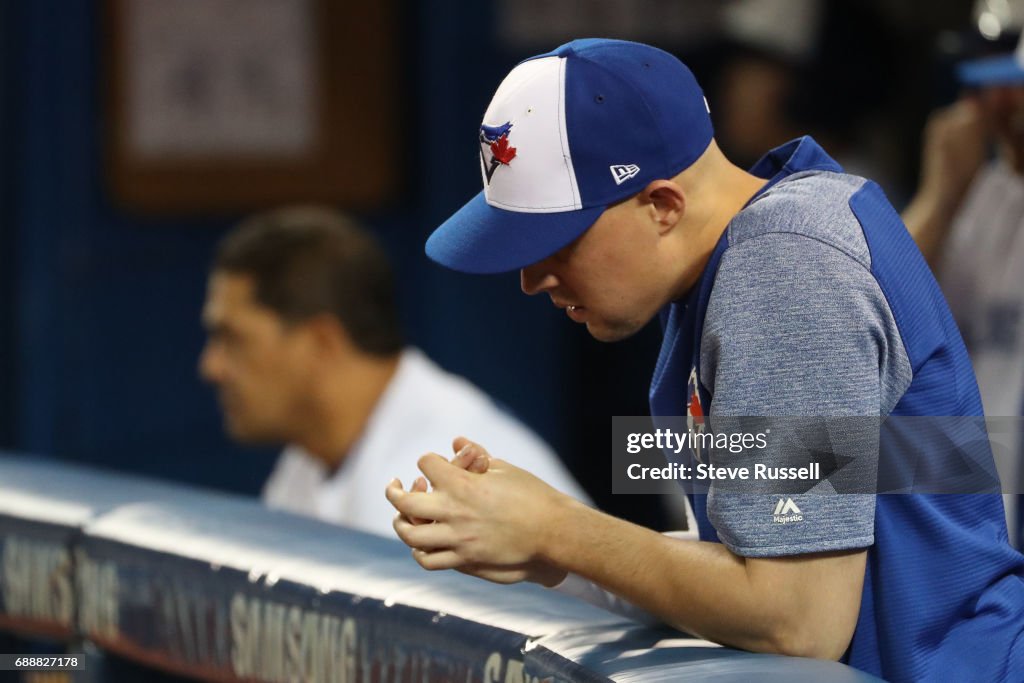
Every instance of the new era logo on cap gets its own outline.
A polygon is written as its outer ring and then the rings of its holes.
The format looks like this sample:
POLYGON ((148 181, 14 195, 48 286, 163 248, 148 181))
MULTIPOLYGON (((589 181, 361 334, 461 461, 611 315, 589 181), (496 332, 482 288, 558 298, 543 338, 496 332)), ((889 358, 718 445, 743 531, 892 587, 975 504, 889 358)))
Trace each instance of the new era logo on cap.
POLYGON ((639 173, 640 169, 637 165, 633 164, 627 165, 613 165, 609 167, 612 175, 615 181, 616 185, 620 185, 627 180, 634 177, 639 173))

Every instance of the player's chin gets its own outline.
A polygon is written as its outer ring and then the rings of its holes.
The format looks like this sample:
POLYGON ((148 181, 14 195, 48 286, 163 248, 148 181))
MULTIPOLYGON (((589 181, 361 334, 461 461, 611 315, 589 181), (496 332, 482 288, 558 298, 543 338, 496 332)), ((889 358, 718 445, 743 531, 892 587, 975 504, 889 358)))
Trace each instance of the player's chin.
POLYGON ((638 332, 644 326, 630 323, 611 323, 596 319, 592 319, 585 322, 589 334, 596 340, 607 343, 620 341, 629 338, 638 332))
POLYGON ((239 416, 226 414, 224 418, 224 428, 231 439, 240 443, 255 445, 263 445, 283 442, 283 440, 276 437, 257 421, 245 419, 239 416))

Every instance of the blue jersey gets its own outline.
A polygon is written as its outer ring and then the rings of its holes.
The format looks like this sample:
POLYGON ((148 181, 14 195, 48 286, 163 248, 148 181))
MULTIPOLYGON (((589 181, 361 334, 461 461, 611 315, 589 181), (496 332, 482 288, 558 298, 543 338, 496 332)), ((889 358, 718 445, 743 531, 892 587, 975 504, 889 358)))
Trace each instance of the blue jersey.
MULTIPOLYGON (((961 337, 929 268, 878 185, 847 174, 811 139, 803 137, 771 152, 751 171, 769 182, 728 225, 701 277, 685 300, 671 303, 662 313, 664 338, 650 393, 652 415, 776 415, 981 416, 982 410, 976 383, 961 337)), ((718 495, 714 488, 692 498, 702 540, 721 542, 743 557, 770 557, 867 547, 867 567, 857 626, 844 662, 889 680, 1024 680, 1024 557, 1009 545, 1000 495, 869 495, 793 496, 793 505, 804 511, 802 524, 772 524, 769 512, 777 499, 758 501, 754 496, 718 495)))

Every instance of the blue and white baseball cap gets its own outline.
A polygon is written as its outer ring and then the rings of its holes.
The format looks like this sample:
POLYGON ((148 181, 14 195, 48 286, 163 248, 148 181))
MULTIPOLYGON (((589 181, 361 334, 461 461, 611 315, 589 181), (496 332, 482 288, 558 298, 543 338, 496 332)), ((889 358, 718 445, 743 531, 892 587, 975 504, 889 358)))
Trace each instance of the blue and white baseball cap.
POLYGON ((966 61, 957 66, 957 75, 960 82, 967 86, 976 87, 1024 84, 1024 36, 1022 36, 1014 53, 966 61))
POLYGON ((652 180, 672 178, 697 160, 710 144, 713 134, 707 102, 691 71, 674 56, 651 46, 619 40, 581 39, 520 63, 503 80, 489 105, 478 133, 483 190, 434 231, 426 243, 426 255, 444 266, 467 273, 496 273, 515 270, 545 259, 583 234, 609 205, 642 191, 652 180))

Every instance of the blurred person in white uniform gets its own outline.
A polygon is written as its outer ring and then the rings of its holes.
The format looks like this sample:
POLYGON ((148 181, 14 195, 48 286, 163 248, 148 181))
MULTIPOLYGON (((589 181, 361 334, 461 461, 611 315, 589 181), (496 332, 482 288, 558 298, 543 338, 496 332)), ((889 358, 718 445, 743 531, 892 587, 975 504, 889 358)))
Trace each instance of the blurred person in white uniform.
POLYGON ((261 495, 268 505, 392 538, 392 509, 380 492, 396 472, 417 473, 416 460, 426 452, 446 452, 462 430, 473 430, 464 436, 501 445, 502 452, 518 454, 520 466, 534 471, 564 492, 587 502, 587 497, 551 449, 528 428, 498 407, 485 393, 465 379, 443 370, 418 349, 405 344, 400 329, 393 276, 385 255, 368 233, 337 212, 317 207, 291 207, 259 215, 247 220, 220 243, 211 272, 202 317, 208 336, 199 364, 201 377, 216 387, 227 432, 238 442, 286 445, 261 495))
MULTIPOLYGON (((957 76, 966 93, 955 103, 933 113, 925 130, 921 183, 914 198, 903 213, 904 221, 934 270, 962 333, 976 374, 986 417, 1020 416, 1024 407, 1024 38, 1014 53, 961 62, 957 76)), ((974 9, 979 30, 993 39, 1008 31, 1019 32, 1024 22, 1024 2, 982 2, 974 9)), ((1024 446, 1019 420, 1010 434, 993 434, 993 441, 1006 447, 994 451, 1006 491, 1018 491, 1024 475, 1021 459, 1024 446)), ((1006 495, 1009 536, 1018 548, 1022 545, 1019 496, 1006 495)))

